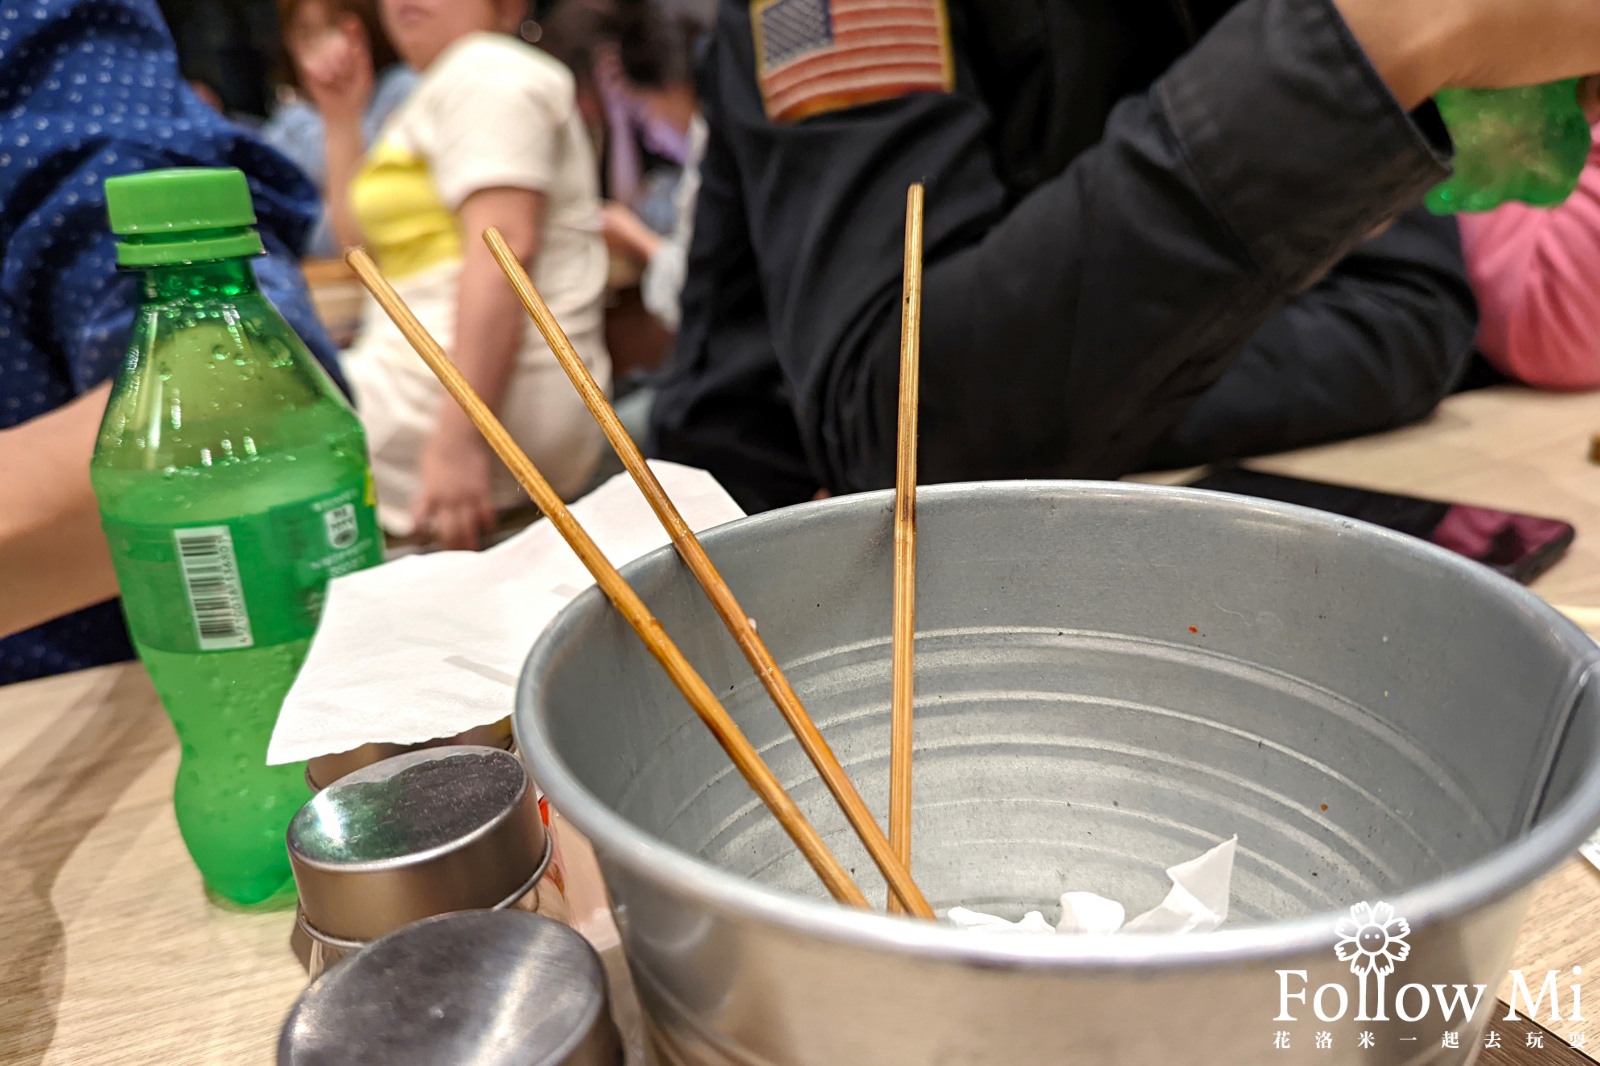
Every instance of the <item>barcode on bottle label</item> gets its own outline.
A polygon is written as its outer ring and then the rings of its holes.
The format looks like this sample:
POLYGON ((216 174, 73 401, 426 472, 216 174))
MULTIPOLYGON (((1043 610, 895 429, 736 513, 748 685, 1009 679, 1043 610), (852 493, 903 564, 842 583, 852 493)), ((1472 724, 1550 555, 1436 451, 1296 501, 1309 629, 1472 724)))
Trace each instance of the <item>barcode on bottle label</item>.
POLYGON ((226 525, 173 530, 200 650, 210 651, 252 648, 253 640, 230 530, 226 525))

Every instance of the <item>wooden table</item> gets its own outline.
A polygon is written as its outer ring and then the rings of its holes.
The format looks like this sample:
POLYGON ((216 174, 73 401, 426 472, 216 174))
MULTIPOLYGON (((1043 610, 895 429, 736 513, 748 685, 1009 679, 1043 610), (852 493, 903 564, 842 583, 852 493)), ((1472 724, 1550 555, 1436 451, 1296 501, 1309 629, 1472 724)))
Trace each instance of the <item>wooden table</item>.
POLYGON ((365 291, 355 274, 342 259, 303 260, 302 268, 316 313, 338 348, 343 348, 352 343, 359 331, 365 296, 365 291))
MULTIPOLYGON (((271 1063, 280 1022, 305 980, 287 945, 288 914, 235 914, 207 903, 177 834, 169 795, 178 757, 174 737, 141 669, 125 665, 0 689, 0 1064, 70 1066, 133 1063, 271 1063)), ((1499 390, 1455 397, 1428 424, 1390 435, 1287 456, 1258 464, 1276 471, 1568 518, 1581 528, 1577 546, 1535 587, 1555 603, 1600 606, 1600 468, 1586 464, 1589 437, 1600 428, 1600 396, 1566 397, 1499 390)), ((1540 885, 1514 964, 1532 973, 1578 966, 1600 975, 1600 873, 1575 860, 1540 885)), ((1566 1038, 1582 1027, 1549 1024, 1566 1038)), ((1600 1022, 1588 1037, 1600 1046, 1600 1022)), ((569 850, 569 865, 584 866, 569 850)))

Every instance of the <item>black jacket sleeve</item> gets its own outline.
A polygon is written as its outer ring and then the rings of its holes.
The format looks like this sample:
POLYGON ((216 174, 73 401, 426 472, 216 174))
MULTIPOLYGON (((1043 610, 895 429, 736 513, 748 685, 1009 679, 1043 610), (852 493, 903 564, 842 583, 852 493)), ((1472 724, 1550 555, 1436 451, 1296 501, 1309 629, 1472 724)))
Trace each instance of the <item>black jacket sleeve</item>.
MULTIPOLYGON (((729 195, 702 197, 696 223, 729 243, 719 254, 719 281, 743 281, 748 302, 725 319, 726 301, 693 278, 706 262, 692 255, 678 370, 704 383, 735 344, 730 332, 764 328, 781 373, 805 461, 817 479, 836 492, 892 485, 904 194, 911 181, 927 182, 921 468, 927 481, 1034 476, 1116 476, 1137 468, 1271 315, 1381 223, 1416 203, 1448 170, 1427 135, 1394 102, 1329 0, 1245 0, 1143 95, 1125 100, 1112 111, 1100 141, 1016 204, 995 171, 986 112, 967 61, 961 4, 951 6, 958 86, 950 94, 921 94, 783 125, 767 120, 756 81, 749 12, 744 0, 724 0, 706 78, 708 117, 718 132, 729 195)), ((708 392, 668 387, 656 425, 671 422, 690 394, 704 407, 708 392)), ((677 444, 662 440, 667 458, 688 457, 685 442, 712 427, 680 418, 677 444)))
POLYGON ((700 166, 700 186, 681 302, 681 319, 674 361, 662 377, 652 408, 649 453, 712 472, 746 512, 753 513, 809 500, 821 486, 808 461, 770 333, 754 254, 744 224, 744 205, 735 160, 710 107, 708 141, 700 166))
POLYGON ((1466 277, 1456 222, 1417 209, 1345 258, 1324 279, 1267 321, 1216 385, 1209 389, 1149 457, 1151 467, 1184 467, 1296 448, 1399 427, 1424 417, 1458 384, 1471 360, 1477 319, 1476 305, 1466 277))

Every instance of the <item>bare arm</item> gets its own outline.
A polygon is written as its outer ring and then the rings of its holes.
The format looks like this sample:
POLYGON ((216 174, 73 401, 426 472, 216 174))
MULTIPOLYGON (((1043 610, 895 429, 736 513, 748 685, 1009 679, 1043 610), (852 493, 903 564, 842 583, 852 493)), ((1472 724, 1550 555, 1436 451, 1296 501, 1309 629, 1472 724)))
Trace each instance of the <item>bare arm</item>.
POLYGON ((106 384, 65 406, 0 433, 0 638, 116 596, 117 585, 89 478, 89 463, 110 390, 106 384))
MULTIPOLYGON (((512 188, 497 188, 480 191, 467 198, 458 212, 465 240, 458 309, 457 337, 453 356, 459 368, 491 408, 499 411, 523 335, 526 315, 481 236, 491 226, 499 229, 521 262, 530 266, 539 249, 546 205, 544 193, 512 188)), ((441 419, 441 431, 446 427, 478 436, 458 407, 450 406, 441 419)))
POLYGON ((623 204, 608 202, 602 206, 602 234, 608 246, 614 251, 621 252, 647 265, 663 244, 663 238, 648 227, 632 210, 623 204))
POLYGON ((1400 103, 1410 111, 1442 88, 1499 88, 1534 84, 1593 74, 1600 69, 1600 6, 1589 0, 1463 0, 1442 5, 1433 0, 1333 0, 1371 62, 1400 103))
MULTIPOLYGON (((489 407, 498 411, 505 398, 525 329, 525 314, 480 235, 490 226, 498 227, 521 261, 530 265, 540 246, 546 202, 544 194, 516 188, 492 188, 473 193, 457 211, 465 241, 459 289, 456 343, 452 355, 459 369, 489 407)), ((477 430, 455 404, 445 403, 422 460, 422 488, 414 510, 419 526, 429 530, 442 547, 476 548, 479 532, 492 527, 495 517, 489 494, 488 472, 493 461, 477 430)))

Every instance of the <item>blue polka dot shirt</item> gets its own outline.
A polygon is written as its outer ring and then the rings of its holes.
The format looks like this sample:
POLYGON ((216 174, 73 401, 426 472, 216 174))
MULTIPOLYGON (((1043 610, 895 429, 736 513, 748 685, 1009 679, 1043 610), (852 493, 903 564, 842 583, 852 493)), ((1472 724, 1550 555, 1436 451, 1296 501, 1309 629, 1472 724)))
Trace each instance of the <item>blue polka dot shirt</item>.
MULTIPOLYGON (((255 262, 261 287, 343 388, 333 347, 315 314, 295 260, 320 210, 315 189, 290 162, 200 102, 181 77, 173 41, 154 0, 3 0, 0 4, 0 431, 56 409, 111 377, 123 360, 138 296, 138 277, 115 268, 115 246, 105 215, 103 183, 110 176, 174 166, 233 166, 248 175, 268 255, 255 262)), ((113 600, 0 641, 0 685, 133 657, 120 608, 113 600)))

